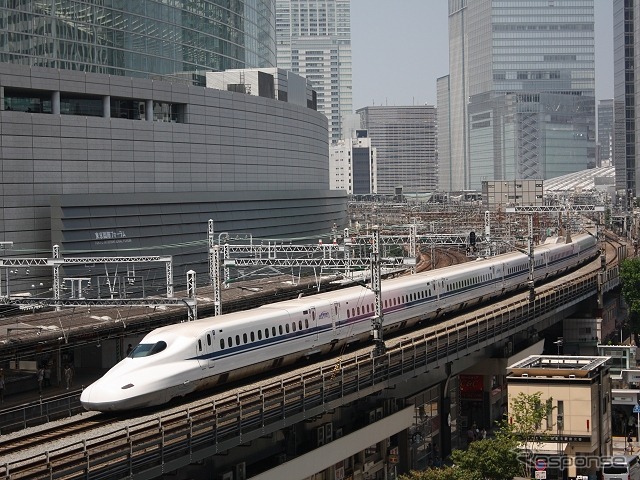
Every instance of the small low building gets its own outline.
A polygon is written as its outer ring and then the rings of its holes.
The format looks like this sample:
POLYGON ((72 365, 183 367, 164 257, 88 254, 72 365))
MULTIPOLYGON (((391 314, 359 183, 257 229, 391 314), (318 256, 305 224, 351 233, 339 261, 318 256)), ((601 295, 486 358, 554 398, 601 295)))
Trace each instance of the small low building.
MULTIPOLYGON (((551 399, 553 410, 547 421, 540 425, 538 440, 533 446, 534 456, 545 458, 551 474, 550 478, 554 478, 553 466, 563 465, 567 468, 566 476, 574 478, 578 475, 594 475, 596 466, 594 462, 589 462, 586 457, 599 457, 612 455, 611 417, 611 388, 608 361, 610 357, 600 356, 576 356, 532 355, 508 367, 507 384, 510 408, 514 398, 520 393, 531 395, 541 391, 541 402, 551 399)), ((555 474, 560 474, 557 468, 555 474)))

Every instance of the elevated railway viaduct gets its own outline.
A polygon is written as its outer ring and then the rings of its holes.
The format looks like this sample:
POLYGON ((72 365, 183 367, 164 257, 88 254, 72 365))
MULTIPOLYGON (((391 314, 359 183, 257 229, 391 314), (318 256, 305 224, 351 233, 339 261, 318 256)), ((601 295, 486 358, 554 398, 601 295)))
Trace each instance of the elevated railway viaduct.
MULTIPOLYGON (((423 467, 458 446, 463 424, 457 375, 488 357, 504 367, 513 357, 507 345, 518 345, 534 334, 579 311, 597 312, 598 296, 616 296, 619 264, 626 247, 621 243, 609 243, 606 268, 597 260, 569 274, 537 288, 533 302, 525 292, 422 328, 387 340, 388 353, 372 359, 369 349, 350 352, 223 392, 218 392, 139 418, 110 419, 107 434, 103 426, 64 438, 64 447, 47 440, 40 442, 33 439, 19 457, 5 456, 5 464, 0 466, 0 478, 157 478, 172 472, 170 478, 210 478, 213 471, 215 478, 306 478, 323 471, 326 478, 375 478, 386 469, 401 471, 423 467)), ((528 349, 542 348, 533 338, 528 349)), ((96 417, 86 413, 81 419, 96 417)))

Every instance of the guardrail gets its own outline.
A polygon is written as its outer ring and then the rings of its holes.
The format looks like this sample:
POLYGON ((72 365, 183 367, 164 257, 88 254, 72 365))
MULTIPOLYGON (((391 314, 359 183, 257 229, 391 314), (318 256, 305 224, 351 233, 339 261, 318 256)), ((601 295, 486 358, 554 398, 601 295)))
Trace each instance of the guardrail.
POLYGON ((5 478, 113 478, 119 476, 151 478, 279 430, 286 426, 383 389, 395 382, 400 382, 457 359, 469 352, 485 347, 534 325, 546 316, 555 315, 559 308, 567 308, 597 293, 599 271, 595 269, 539 289, 534 302, 529 302, 527 293, 518 295, 509 303, 481 313, 460 316, 396 341, 383 356, 372 358, 369 354, 340 361, 339 365, 323 366, 310 372, 293 376, 268 387, 258 387, 228 398, 219 399, 201 406, 111 432, 108 439, 97 437, 39 454, 15 463, 0 464, 0 474, 5 478))

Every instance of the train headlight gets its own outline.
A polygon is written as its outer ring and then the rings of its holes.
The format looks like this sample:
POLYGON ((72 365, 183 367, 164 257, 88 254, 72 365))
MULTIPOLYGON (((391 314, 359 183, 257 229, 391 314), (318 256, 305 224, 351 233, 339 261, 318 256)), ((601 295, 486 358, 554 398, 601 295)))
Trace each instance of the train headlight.
POLYGON ((128 389, 133 387, 134 385, 130 383, 126 385, 120 388, 124 389, 128 389))

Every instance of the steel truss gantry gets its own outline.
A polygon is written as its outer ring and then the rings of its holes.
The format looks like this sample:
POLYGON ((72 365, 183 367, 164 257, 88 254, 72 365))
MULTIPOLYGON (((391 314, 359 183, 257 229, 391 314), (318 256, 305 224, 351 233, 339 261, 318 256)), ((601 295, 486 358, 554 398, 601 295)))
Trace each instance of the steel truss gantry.
POLYGON ((50 267, 53 271, 53 284, 52 288, 54 301, 62 302, 61 293, 61 286, 59 270, 61 266, 70 265, 80 265, 98 263, 108 264, 113 263, 142 263, 161 262, 165 264, 167 291, 167 298, 172 298, 174 294, 173 287, 173 277, 172 256, 114 256, 92 257, 61 257, 58 244, 53 246, 52 258, 38 258, 8 257, 0 258, 0 269, 14 267, 26 267, 30 266, 43 267, 50 267))
MULTIPOLYGON (((533 215, 543 213, 561 213, 565 212, 569 213, 576 212, 604 212, 604 206, 588 205, 561 205, 519 205, 506 207, 505 212, 528 215, 528 251, 522 253, 527 253, 529 260, 529 270, 528 277, 529 299, 531 303, 535 300, 534 260, 534 244, 533 221, 533 215)), ((567 228, 567 242, 570 242, 570 234, 567 228)), ((605 263, 604 255, 601 260, 605 263)), ((596 239, 600 235, 596 233, 596 239)), ((603 247, 602 252, 606 251, 603 247)))

